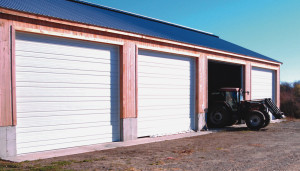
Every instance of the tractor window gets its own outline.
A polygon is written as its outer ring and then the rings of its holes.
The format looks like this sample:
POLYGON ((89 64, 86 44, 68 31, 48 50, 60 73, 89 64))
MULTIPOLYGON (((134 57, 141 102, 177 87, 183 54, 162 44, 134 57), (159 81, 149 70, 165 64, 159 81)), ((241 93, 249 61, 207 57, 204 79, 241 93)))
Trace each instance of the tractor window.
POLYGON ((240 94, 240 102, 244 100, 244 97, 242 91, 240 94))
POLYGON ((226 92, 226 102, 230 104, 232 106, 234 100, 233 93, 231 92, 226 92))
POLYGON ((226 102, 231 106, 233 110, 236 108, 238 107, 236 106, 237 104, 237 98, 238 100, 237 92, 226 92, 226 102))

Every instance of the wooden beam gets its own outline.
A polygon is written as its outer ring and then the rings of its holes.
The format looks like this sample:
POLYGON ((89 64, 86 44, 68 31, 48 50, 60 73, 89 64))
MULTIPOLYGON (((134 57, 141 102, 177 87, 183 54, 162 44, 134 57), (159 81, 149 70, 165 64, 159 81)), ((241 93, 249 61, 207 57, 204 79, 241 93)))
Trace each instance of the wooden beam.
POLYGON ((141 49, 155 51, 160 52, 173 54, 186 56, 195 57, 199 57, 199 53, 195 53, 187 52, 180 50, 175 50, 172 48, 165 48, 154 46, 150 44, 146 44, 148 45, 138 45, 138 48, 141 49))
POLYGON ((200 58, 196 58, 195 61, 195 76, 196 74, 195 82, 196 92, 195 96, 196 100, 195 98, 196 115, 198 115, 199 114, 201 110, 201 105, 202 107, 200 100, 201 102, 200 98, 201 94, 200 93, 200 78, 201 80, 200 74, 201 70, 200 72, 200 58))
POLYGON ((135 68, 136 64, 135 62, 136 58, 136 46, 134 42, 126 41, 121 49, 120 58, 121 70, 120 74, 121 74, 120 78, 121 92, 121 118, 135 118, 137 117, 136 112, 136 78, 135 68))
POLYGON ((236 64, 240 64, 244 65, 246 64, 245 60, 234 59, 227 57, 215 56, 211 56, 211 55, 207 57, 210 61, 211 60, 222 62, 232 63, 236 64))
POLYGON ((13 26, 11 26, 10 29, 10 33, 11 41, 10 45, 11 61, 11 83, 12 87, 11 87, 12 109, 12 125, 17 125, 17 118, 16 95, 16 70, 15 53, 15 40, 16 34, 15 30, 13 26))
POLYGON ((138 98, 138 53, 139 49, 137 45, 136 44, 135 55, 135 110, 136 114, 135 112, 136 117, 138 117, 138 101, 139 103, 138 98))
POLYGON ((0 107, 1 112, 0 119, 0 126, 11 126, 13 122, 12 117, 12 112, 11 85, 11 54, 10 50, 11 46, 11 40, 10 31, 11 21, 3 19, 0 18, 0 77, 1 101, 1 109, 0 107))
POLYGON ((93 42, 109 44, 116 45, 123 45, 123 42, 121 41, 117 41, 106 39, 102 39, 95 37, 92 36, 87 34, 82 35, 78 35, 70 33, 59 32, 55 31, 50 31, 38 29, 35 29, 22 26, 15 26, 15 29, 16 31, 25 32, 31 33, 40 34, 51 36, 67 38, 74 39, 89 41, 93 42))
POLYGON ((251 62, 246 62, 246 65, 244 65, 244 89, 246 90, 244 90, 246 93, 244 96, 245 100, 251 100, 251 73, 252 69, 251 62), (247 93, 248 91, 250 93, 247 93))
POLYGON ((275 72, 275 78, 276 78, 275 82, 276 86, 275 84, 276 88, 275 90, 276 92, 276 102, 278 107, 280 108, 280 68, 278 68, 275 72))
POLYGON ((264 68, 265 69, 276 70, 280 67, 279 66, 275 66, 271 65, 258 63, 254 62, 252 62, 251 66, 252 64, 252 67, 264 68))
POLYGON ((196 69, 197 77, 196 82, 197 80, 196 87, 196 104, 197 102, 196 109, 198 114, 201 113, 205 113, 207 112, 208 104, 208 60, 206 55, 202 54, 201 54, 196 63, 197 64, 196 69))

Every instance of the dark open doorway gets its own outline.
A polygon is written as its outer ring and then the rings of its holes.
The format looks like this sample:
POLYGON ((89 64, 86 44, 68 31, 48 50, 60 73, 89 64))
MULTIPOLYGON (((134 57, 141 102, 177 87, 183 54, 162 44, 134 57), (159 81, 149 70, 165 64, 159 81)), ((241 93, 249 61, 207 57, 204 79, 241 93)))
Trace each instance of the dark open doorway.
MULTIPOLYGON (((208 113, 212 112, 213 111, 218 108, 216 101, 220 100, 220 98, 222 102, 224 99, 223 95, 217 92, 222 88, 242 88, 243 90, 244 81, 243 72, 244 74, 244 69, 243 65, 229 63, 213 61, 208 61, 208 113)), ((210 123, 208 120, 208 124, 212 124, 212 120, 210 123)), ((230 122, 229 125, 230 125, 234 124, 230 122)), ((211 118, 214 118, 218 115, 215 115, 215 116, 211 118)), ((236 119, 235 119, 231 121, 236 121, 236 119)), ((239 123, 241 123, 241 120, 239 120, 239 123)))
POLYGON ((217 91, 221 88, 226 87, 243 88, 243 69, 242 65, 234 64, 219 62, 209 61, 208 64, 208 89, 209 93, 217 91))

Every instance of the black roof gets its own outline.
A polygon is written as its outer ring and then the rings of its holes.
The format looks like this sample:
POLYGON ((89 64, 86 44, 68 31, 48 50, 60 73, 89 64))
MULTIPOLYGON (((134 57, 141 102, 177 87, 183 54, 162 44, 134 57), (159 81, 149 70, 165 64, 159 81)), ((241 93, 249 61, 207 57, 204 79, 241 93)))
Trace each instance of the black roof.
POLYGON ((36 14, 72 21, 98 26, 115 29, 123 31, 141 34, 175 41, 196 45, 229 52, 258 58, 276 62, 278 61, 263 55, 224 40, 213 34, 197 30, 151 18, 107 7, 78 0, 0 0, 0 7, 20 11, 36 14))

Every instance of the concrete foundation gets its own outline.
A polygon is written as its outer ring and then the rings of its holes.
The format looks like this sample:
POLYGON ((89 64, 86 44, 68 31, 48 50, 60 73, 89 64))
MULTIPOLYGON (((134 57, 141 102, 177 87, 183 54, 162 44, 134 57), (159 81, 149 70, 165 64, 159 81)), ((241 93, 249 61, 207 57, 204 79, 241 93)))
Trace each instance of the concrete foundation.
POLYGON ((197 131, 206 130, 207 128, 206 122, 207 120, 207 114, 205 113, 201 113, 197 114, 197 118, 196 116, 197 120, 196 118, 197 131))
POLYGON ((143 144, 158 142, 170 140, 175 140, 175 139, 191 137, 205 135, 212 133, 214 133, 211 131, 199 132, 193 132, 181 134, 171 135, 159 137, 143 138, 125 142, 115 142, 105 143, 93 145, 76 147, 63 149, 47 151, 32 153, 26 154, 10 157, 4 158, 7 160, 18 162, 26 161, 30 161, 34 160, 43 159, 62 156, 77 154, 90 152, 103 150, 112 149, 120 147, 125 147, 143 144))
POLYGON ((121 141, 128 141, 137 139, 137 118, 123 118, 125 119, 121 119, 121 141))
POLYGON ((16 127, 14 126, 10 126, 6 127, 0 127, 0 158, 5 158, 13 156, 16 156, 17 153, 16 148, 16 127))

